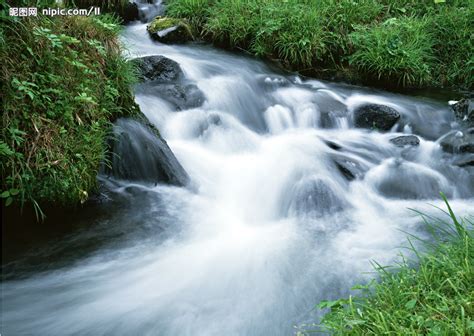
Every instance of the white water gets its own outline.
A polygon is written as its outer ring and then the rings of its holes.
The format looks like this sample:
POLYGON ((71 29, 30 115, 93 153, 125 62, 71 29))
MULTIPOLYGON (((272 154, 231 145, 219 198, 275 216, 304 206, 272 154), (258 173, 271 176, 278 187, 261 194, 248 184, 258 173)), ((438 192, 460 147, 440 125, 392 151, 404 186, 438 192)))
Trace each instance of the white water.
POLYGON ((435 140, 452 121, 447 106, 429 101, 316 81, 306 81, 290 76, 291 85, 278 88, 278 76, 262 63, 216 50, 206 46, 167 46, 153 43, 146 34, 144 25, 127 27, 124 37, 132 56, 160 54, 178 61, 188 79, 196 83, 206 96, 206 103, 200 108, 176 112, 161 98, 137 93, 137 101, 145 115, 156 125, 191 178, 192 187, 143 186, 117 182, 115 192, 123 196, 128 207, 111 209, 108 217, 94 219, 95 225, 57 244, 67 251, 84 241, 100 239, 103 246, 63 266, 20 279, 2 282, 2 330, 9 335, 291 335, 295 325, 318 320, 318 312, 311 309, 321 300, 348 295, 350 286, 372 277, 370 261, 375 259, 382 264, 393 262, 405 241, 406 231, 422 234, 420 220, 408 207, 440 215, 430 204, 441 205, 436 193, 442 191, 451 196, 453 209, 460 215, 474 213, 473 191, 468 187, 473 178, 466 170, 452 167, 435 140), (372 132, 353 128, 350 114, 354 107, 363 102, 376 102, 394 107, 404 115, 398 129, 422 135, 419 148, 403 149, 393 146, 388 139, 401 134, 372 132), (349 183, 334 165, 333 158, 341 155, 356 160, 367 172, 360 178, 349 183), (327 146, 326 140, 342 146, 340 152, 327 146), (397 195, 383 196, 387 184, 397 195))

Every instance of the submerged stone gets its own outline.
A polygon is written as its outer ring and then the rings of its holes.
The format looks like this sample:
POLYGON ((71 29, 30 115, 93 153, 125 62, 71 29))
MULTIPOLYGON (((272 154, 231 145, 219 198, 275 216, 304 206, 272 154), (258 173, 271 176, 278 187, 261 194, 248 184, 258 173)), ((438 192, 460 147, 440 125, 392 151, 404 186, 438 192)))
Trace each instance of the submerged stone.
POLYGON ((457 131, 451 132, 447 134, 440 138, 439 142, 443 150, 447 152, 456 154, 457 153, 474 153, 474 128, 471 128, 464 131, 457 131))
POLYGON ((389 140, 391 143, 398 147, 413 146, 417 146, 421 143, 418 137, 413 135, 403 135, 405 136, 400 136, 389 140))
POLYGON ((365 165, 360 162, 345 155, 340 154, 336 154, 331 156, 335 166, 339 171, 343 177, 349 181, 362 178, 368 169, 365 165))
POLYGON ((445 177, 436 171, 418 164, 401 160, 391 159, 381 165, 376 167, 367 173, 366 179, 367 183, 372 185, 380 194, 386 197, 400 199, 428 199, 437 198, 440 192, 445 193, 448 197, 452 194, 451 186, 445 177))
POLYGON ((294 187, 289 208, 289 214, 292 215, 317 217, 341 211, 347 206, 347 202, 336 193, 330 182, 318 177, 311 177, 300 180, 294 187))

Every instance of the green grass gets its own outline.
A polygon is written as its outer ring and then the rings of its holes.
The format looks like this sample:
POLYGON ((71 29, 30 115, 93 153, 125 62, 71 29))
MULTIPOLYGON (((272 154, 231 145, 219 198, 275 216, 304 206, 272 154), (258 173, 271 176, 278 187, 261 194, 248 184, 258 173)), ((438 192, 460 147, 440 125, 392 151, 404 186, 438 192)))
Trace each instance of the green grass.
POLYGON ((49 18, 44 16, 10 19, 2 24, 0 34, 2 42, 0 51, 3 107, 0 146, 2 185, 1 196, 8 205, 13 202, 20 204, 31 203, 38 209, 43 204, 74 205, 86 199, 96 186, 96 175, 106 150, 105 138, 109 130, 110 122, 120 116, 135 114, 137 110, 130 87, 135 77, 131 65, 122 58, 118 37, 120 27, 112 16, 96 17, 61 17, 49 18))
POLYGON ((367 82, 380 81, 408 87, 432 86, 473 87, 473 50, 472 41, 474 21, 474 2, 449 0, 444 3, 429 1, 401 0, 363 0, 357 1, 309 0, 168 0, 168 15, 187 19, 202 38, 228 48, 243 49, 258 56, 278 60, 290 69, 332 74, 343 71, 367 82))
MULTIPOLYGON (((361 294, 334 301, 323 301, 317 306, 322 309, 329 308, 329 312, 324 316, 317 332, 325 331, 337 335, 474 335, 474 235, 472 218, 458 219, 445 199, 448 211, 443 213, 444 218, 431 217, 421 214, 430 233, 430 239, 421 241, 423 252, 413 246, 412 241, 420 239, 411 235, 410 250, 416 259, 412 260, 405 259, 395 267, 385 267, 375 264, 380 278, 366 286, 357 286, 352 290, 358 290, 361 294)), ((312 334, 312 331, 300 332, 300 335, 312 334)))

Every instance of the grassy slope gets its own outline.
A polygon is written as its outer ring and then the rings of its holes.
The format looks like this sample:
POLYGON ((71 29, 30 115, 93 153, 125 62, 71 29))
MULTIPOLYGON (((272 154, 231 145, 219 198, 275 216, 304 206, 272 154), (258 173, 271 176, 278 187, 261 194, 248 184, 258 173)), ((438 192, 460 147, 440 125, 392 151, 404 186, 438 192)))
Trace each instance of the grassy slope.
POLYGON ((474 87, 474 49, 472 40, 474 21, 474 2, 461 0, 449 0, 445 3, 437 4, 433 1, 403 0, 361 0, 357 1, 307 0, 168 0, 168 12, 170 16, 187 18, 203 38, 225 46, 242 48, 258 56, 280 59, 289 68, 323 74, 339 74, 348 79, 361 79, 366 81, 381 80, 386 83, 408 86, 452 86, 470 88, 474 87))
MULTIPOLYGON (((393 270, 376 265, 380 275, 380 280, 367 286, 355 286, 362 292, 359 296, 333 301, 325 301, 319 304, 319 308, 329 308, 329 312, 324 318, 321 327, 335 335, 466 335, 474 334, 474 237, 473 222, 468 219, 460 221, 454 215, 447 202, 449 212, 450 224, 437 218, 425 218, 426 224, 431 231, 434 239, 424 243, 426 249, 422 254, 412 247, 418 259, 416 263, 418 268, 413 268, 411 263, 405 260, 393 270)), ((300 332, 302 336, 312 332, 300 332)))
POLYGON ((38 204, 45 202, 66 205, 73 205, 85 200, 96 185, 96 173, 106 150, 104 140, 112 120, 123 115, 131 115, 137 112, 130 86, 134 79, 132 68, 122 57, 118 37, 119 25, 111 16, 91 17, 59 17, 51 18, 40 16, 2 20, 0 58, 2 64, 1 87, 3 106, 0 146, 2 185, 2 196, 8 204, 14 201, 38 204))

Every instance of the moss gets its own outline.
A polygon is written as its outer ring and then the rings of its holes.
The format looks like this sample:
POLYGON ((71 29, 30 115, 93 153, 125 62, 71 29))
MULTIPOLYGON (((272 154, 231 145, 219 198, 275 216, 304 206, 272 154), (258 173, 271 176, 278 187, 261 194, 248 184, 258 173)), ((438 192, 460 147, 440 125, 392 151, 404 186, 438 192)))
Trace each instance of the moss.
POLYGON ((8 205, 13 202, 20 204, 29 203, 38 207, 45 204, 74 205, 84 201, 97 188, 96 175, 106 151, 105 140, 112 121, 121 116, 133 116, 139 113, 130 88, 135 79, 132 65, 121 56, 121 49, 118 39, 119 27, 116 20, 110 16, 92 17, 59 17, 51 18, 39 16, 26 18, 12 19, 1 27, 3 42, 0 50, 3 108, 0 146, 2 185, 2 196, 8 205))
POLYGON ((176 26, 180 32, 184 39, 193 39, 193 36, 190 25, 184 20, 175 18, 163 17, 157 16, 147 27, 147 29, 150 34, 156 34, 156 33, 167 29, 176 26))

